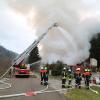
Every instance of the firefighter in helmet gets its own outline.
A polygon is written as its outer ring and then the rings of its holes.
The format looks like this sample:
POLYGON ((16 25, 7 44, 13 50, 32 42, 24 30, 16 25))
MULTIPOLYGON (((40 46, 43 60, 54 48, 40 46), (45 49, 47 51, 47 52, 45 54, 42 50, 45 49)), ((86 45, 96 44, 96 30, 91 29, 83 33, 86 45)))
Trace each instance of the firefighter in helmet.
POLYGON ((44 84, 45 86, 48 85, 48 70, 46 66, 44 69, 44 84))
POLYGON ((84 71, 83 76, 85 81, 85 85, 88 90, 89 88, 89 84, 91 80, 91 76, 92 74, 90 69, 89 68, 85 68, 84 71))
POLYGON ((70 69, 68 69, 68 76, 67 74, 68 82, 68 88, 70 88, 72 84, 73 75, 72 74, 72 70, 70 69))
POLYGON ((40 70, 41 81, 41 85, 43 85, 44 77, 44 68, 42 66, 40 70))
POLYGON ((78 88, 76 87, 81 88, 81 79, 82 81, 81 73, 81 69, 80 68, 76 68, 76 72, 74 73, 75 83, 75 87, 78 88))
POLYGON ((64 67, 62 71, 62 88, 65 88, 66 86, 66 80, 67 76, 66 67, 64 67))

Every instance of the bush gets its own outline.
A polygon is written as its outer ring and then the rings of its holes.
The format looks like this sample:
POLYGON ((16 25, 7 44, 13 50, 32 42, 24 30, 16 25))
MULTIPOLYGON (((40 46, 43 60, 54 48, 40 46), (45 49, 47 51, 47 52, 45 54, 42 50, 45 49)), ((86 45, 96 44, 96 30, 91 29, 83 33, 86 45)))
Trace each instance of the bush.
POLYGON ((62 62, 58 61, 59 62, 49 65, 47 63, 47 65, 50 71, 51 70, 52 71, 52 75, 55 76, 60 76, 62 74, 62 70, 64 66, 64 64, 62 62))

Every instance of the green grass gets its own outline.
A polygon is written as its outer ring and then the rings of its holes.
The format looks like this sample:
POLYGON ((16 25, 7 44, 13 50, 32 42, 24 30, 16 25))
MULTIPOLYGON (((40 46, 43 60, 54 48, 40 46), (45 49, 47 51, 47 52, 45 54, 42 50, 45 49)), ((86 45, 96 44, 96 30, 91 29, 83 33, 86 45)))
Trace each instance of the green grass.
POLYGON ((91 88, 99 92, 99 94, 97 94, 91 91, 84 88, 80 89, 73 89, 65 95, 68 100, 100 100, 100 87, 93 87, 91 88))

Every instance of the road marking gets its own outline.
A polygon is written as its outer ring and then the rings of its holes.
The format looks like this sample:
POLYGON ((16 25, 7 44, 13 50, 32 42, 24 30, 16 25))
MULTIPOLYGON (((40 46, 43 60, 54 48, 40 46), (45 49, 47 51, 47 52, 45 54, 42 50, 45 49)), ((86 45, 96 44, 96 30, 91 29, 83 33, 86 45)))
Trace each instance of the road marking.
POLYGON ((55 90, 45 91, 40 91, 36 92, 37 94, 46 93, 48 93, 57 92, 62 91, 67 89, 57 89, 59 90, 55 90))
POLYGON ((45 89, 38 91, 29 91, 29 95, 28 92, 24 93, 15 94, 7 95, 0 96, 0 98, 8 98, 21 96, 36 96, 38 94, 49 93, 62 91, 67 89, 62 89, 54 90, 46 91, 48 88, 48 84, 47 87, 45 89))
MULTIPOLYGON (((27 96, 28 95, 27 92, 25 93, 13 94, 8 95, 4 95, 0 96, 0 98, 8 98, 20 96, 27 96)), ((41 93, 47 90, 48 89, 48 85, 47 84, 46 88, 43 89, 43 90, 32 92, 34 91, 29 92, 35 94, 36 93, 41 93)), ((36 95, 34 95, 34 96, 35 96, 36 95)))
POLYGON ((21 94, 16 94, 6 95, 0 96, 0 98, 7 98, 20 96, 25 96, 25 93, 19 93, 21 94))
POLYGON ((0 88, 1 89, 6 89, 11 87, 11 83, 3 82, 9 79, 5 78, 2 80, 0 80, 0 83, 3 84, 8 85, 6 87, 2 88, 0 88))

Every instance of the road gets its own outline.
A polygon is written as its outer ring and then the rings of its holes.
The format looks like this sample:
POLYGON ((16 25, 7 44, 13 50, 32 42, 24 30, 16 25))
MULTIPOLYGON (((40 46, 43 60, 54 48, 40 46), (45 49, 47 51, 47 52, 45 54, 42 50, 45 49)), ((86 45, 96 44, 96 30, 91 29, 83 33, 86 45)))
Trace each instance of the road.
MULTIPOLYGON (((12 83, 12 87, 7 89, 1 90, 0 91, 0 96, 2 95, 17 94, 21 93, 25 93, 29 91, 38 91, 42 90, 46 88, 45 86, 41 86, 40 83, 40 82, 39 78, 12 78, 9 80, 7 81, 12 83)), ((38 94, 35 96, 22 96, 7 98, 0 98, 0 100, 66 100, 63 93, 57 92, 52 92, 50 93, 46 93, 38 94)), ((48 89, 45 91, 50 91, 54 90, 53 85, 53 82, 49 83, 52 84, 52 85, 50 85, 48 89)))

